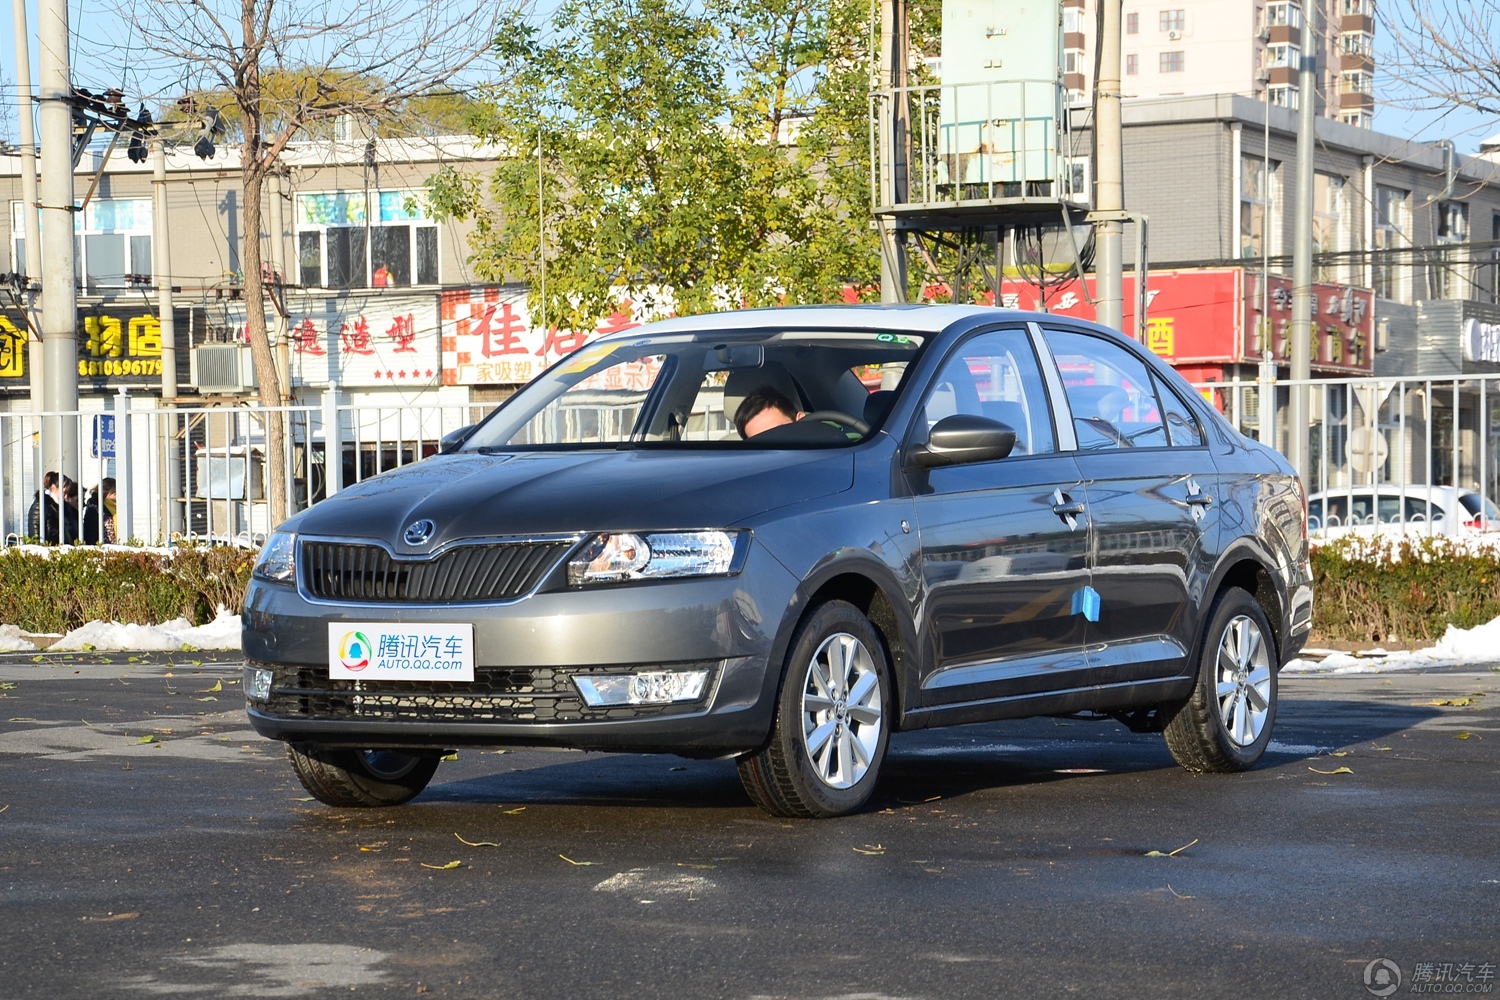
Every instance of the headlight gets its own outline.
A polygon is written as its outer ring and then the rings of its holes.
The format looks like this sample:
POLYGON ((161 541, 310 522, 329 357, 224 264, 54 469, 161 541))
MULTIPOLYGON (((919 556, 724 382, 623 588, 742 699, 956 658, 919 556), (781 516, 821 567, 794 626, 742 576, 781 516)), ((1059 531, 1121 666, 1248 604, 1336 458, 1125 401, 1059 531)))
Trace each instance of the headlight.
POLYGON ((608 534, 596 536, 568 564, 568 581, 570 585, 623 582, 633 580, 725 575, 738 568, 737 556, 745 545, 746 533, 718 530, 608 534))
POLYGON ((295 581, 295 533, 273 532, 262 548, 254 566, 254 575, 268 580, 286 583, 295 581))

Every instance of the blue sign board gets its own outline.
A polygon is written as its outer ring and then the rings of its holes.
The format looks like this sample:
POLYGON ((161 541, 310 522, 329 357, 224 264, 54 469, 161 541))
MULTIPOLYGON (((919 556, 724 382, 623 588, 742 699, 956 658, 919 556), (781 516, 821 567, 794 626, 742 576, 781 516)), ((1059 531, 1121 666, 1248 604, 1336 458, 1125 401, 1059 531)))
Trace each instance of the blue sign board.
POLYGON ((116 417, 111 414, 100 414, 93 417, 92 449, 91 454, 94 458, 113 459, 117 457, 116 452, 116 417))

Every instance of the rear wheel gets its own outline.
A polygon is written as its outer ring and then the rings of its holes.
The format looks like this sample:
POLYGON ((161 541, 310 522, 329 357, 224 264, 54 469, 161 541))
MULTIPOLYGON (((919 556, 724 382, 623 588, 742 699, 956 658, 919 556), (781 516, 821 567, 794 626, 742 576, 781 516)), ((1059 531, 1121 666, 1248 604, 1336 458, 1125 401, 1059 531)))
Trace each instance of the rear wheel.
POLYGON ((776 815, 808 818, 837 816, 858 810, 871 797, 889 737, 890 667, 878 632, 858 609, 840 600, 819 606, 799 628, 789 654, 771 740, 766 748, 739 759, 739 775, 754 802, 776 815))
POLYGON ((1274 634, 1261 607, 1248 592, 1235 588, 1223 592, 1214 604, 1203 644, 1195 690, 1164 728, 1167 746, 1184 769, 1202 772, 1231 772, 1249 769, 1260 759, 1270 740, 1276 713, 1278 692, 1277 661, 1274 634))
POLYGON ((408 801, 425 789, 436 771, 439 761, 438 753, 410 754, 395 750, 334 747, 315 744, 287 744, 288 757, 299 780, 316 799, 328 805, 340 807, 379 807, 399 805, 408 801))

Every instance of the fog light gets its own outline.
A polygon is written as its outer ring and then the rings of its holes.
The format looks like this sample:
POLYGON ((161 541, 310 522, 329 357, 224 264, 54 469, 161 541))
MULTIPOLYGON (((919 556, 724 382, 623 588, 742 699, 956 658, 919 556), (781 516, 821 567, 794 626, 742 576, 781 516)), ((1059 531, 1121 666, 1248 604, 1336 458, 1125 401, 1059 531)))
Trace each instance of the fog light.
POLYGON ((271 671, 247 666, 244 671, 244 690, 249 700, 264 702, 268 700, 272 689, 273 674, 271 671))
POLYGON ((708 676, 708 670, 678 671, 639 671, 631 674, 575 676, 574 682, 589 707, 665 704, 695 700, 701 696, 708 676))

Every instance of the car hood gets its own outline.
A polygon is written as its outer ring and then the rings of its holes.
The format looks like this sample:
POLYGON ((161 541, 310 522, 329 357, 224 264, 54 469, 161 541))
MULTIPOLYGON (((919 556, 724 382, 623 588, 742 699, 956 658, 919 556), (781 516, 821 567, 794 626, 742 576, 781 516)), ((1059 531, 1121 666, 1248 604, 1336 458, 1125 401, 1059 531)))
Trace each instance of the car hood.
POLYGON ((437 456, 361 482, 312 507, 286 524, 286 529, 312 535, 381 538, 404 550, 403 529, 417 519, 432 519, 435 529, 421 549, 464 538, 604 530, 732 527, 766 511, 850 489, 853 478, 853 455, 847 451, 741 451, 720 453, 644 450, 437 456))

